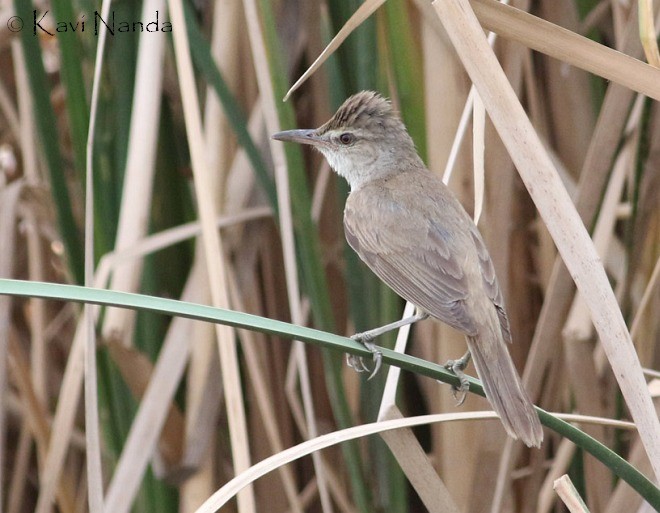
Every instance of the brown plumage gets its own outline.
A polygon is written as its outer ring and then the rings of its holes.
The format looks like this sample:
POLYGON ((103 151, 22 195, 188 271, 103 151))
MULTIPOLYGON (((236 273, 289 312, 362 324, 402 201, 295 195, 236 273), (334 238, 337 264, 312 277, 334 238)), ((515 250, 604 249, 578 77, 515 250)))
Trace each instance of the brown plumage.
POLYGON ((453 194, 438 177, 428 171, 417 154, 414 145, 403 124, 393 112, 389 102, 374 92, 362 92, 348 99, 328 122, 316 130, 296 130, 276 134, 275 138, 311 144, 324 154, 335 171, 346 178, 352 188, 344 212, 344 225, 347 241, 374 273, 398 294, 435 318, 464 333, 487 397, 510 435, 530 446, 540 446, 543 434, 538 417, 521 383, 506 346, 511 340, 510 328, 491 259, 476 226, 453 194))

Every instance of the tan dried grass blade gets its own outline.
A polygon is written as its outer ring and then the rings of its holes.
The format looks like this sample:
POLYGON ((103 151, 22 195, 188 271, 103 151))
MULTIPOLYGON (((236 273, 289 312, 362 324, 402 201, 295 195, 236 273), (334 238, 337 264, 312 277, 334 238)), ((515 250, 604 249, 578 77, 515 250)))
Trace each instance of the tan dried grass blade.
MULTIPOLYGON (((104 505, 100 439, 96 354, 95 312, 99 309, 89 304, 84 304, 80 332, 83 337, 82 353, 84 365, 84 387, 87 493, 89 510, 102 513, 104 505)), ((93 286, 94 274, 94 174, 93 170, 95 129, 98 106, 108 27, 104 24, 101 28, 95 62, 89 123, 86 144, 85 194, 84 245, 84 284, 88 287, 93 286)), ((102 6, 102 15, 105 20, 109 13, 111 0, 104 0, 102 6)), ((63 459, 65 448, 58 448, 59 454, 63 459)), ((77 393, 79 393, 79 383, 72 383, 77 393)), ((48 503, 42 501, 41 505, 45 510, 49 507, 48 503)), ((56 460, 51 460, 55 465, 62 463, 56 460)))
MULTIPOLYGON (((446 486, 440 478, 420 444, 409 427, 396 430, 383 432, 381 436, 391 451, 407 478, 426 507, 431 512, 441 511, 455 512, 459 511, 446 486)), ((379 411, 378 422, 404 418, 395 403, 398 382, 401 371, 399 367, 390 367, 388 373, 379 411)), ((406 325, 398 330, 395 348, 396 352, 404 352, 406 346, 411 325, 406 325)), ((414 314, 415 306, 407 301, 402 318, 410 317, 414 314)))
POLYGON ((252 466, 249 470, 238 475, 209 498, 195 513, 211 513, 216 511, 220 508, 245 486, 281 466, 328 447, 344 442, 389 430, 405 427, 410 427, 435 422, 443 422, 472 419, 498 419, 493 412, 470 412, 462 413, 442 414, 391 420, 363 425, 329 433, 306 441, 270 457, 252 466))
MULTIPOLYGON (((476 15, 484 28, 521 43, 528 47, 578 67, 656 99, 660 101, 660 70, 646 64, 638 60, 599 44, 589 39, 495 0, 471 0, 476 15)), ((310 77, 356 28, 383 4, 385 0, 367 0, 357 10, 314 62, 295 83, 284 97, 284 101, 310 77)))
MULTIPOLYGON (((595 215, 602 196, 608 174, 627 118, 634 93, 622 86, 612 83, 608 87, 580 174, 579 183, 575 197, 575 205, 584 222, 591 223, 595 215)), ((541 384, 535 377, 543 373, 560 337, 560 332, 574 292, 572 279, 559 257, 553 266, 542 309, 539 317, 523 377, 523 382, 531 397, 538 397, 541 384)), ((491 511, 495 513, 500 511, 511 466, 519 447, 514 449, 512 441, 507 440, 498 472, 498 486, 491 511)), ((630 19, 625 30, 625 40, 618 42, 623 52, 636 57, 641 55, 641 46, 638 39, 636 19, 630 19)))
MULTIPOLYGON (((16 244, 16 227, 18 216, 17 210, 21 193, 25 184, 23 180, 18 180, 6 186, 0 182, 0 243, 4 249, 0 254, 0 276, 13 277, 15 272, 16 244)), ((2 379, 0 383, 0 390, 4 391, 7 385, 6 380, 8 365, 7 361, 8 349, 7 341, 9 340, 11 327, 11 313, 13 302, 12 298, 5 297, 0 300, 0 375, 2 379)), ((6 453, 5 449, 6 417, 6 408, 0 408, 0 462, 0 482, 5 482, 4 470, 9 467, 5 461, 6 453)), ((4 493, 0 486, 0 500, 2 502, 4 493)))
POLYGON ((653 0, 638 0, 638 10, 640 33, 640 38, 648 63, 656 68, 660 68, 660 54, 656 37, 656 31, 654 23, 653 0))
POLYGON ((635 340, 641 326, 643 318, 646 313, 647 306, 650 304, 653 297, 653 293, 658 285, 660 284, 660 257, 656 262, 650 278, 639 304, 639 306, 632 323, 631 328, 631 336, 633 340, 635 340))
MULTIPOLYGON (((255 333, 242 329, 241 336, 242 347, 245 355, 248 372, 255 391, 256 402, 263 422, 263 428, 273 453, 281 452, 284 448, 280 427, 277 422, 274 402, 259 361, 258 350, 255 333)), ((289 467, 280 467, 280 476, 292 513, 302 513, 303 507, 297 493, 295 481, 292 471, 289 467)), ((230 290, 233 300, 237 305, 240 311, 244 311, 238 287, 231 275, 230 280, 230 290)))
POLYGON ((292 93, 296 90, 327 60, 349 35, 383 4, 386 0, 366 0, 360 6, 326 47, 319 56, 305 72, 294 84, 285 95, 282 101, 287 101, 292 93))
POLYGON ((487 42, 482 29, 467 0, 436 0, 433 4, 480 95, 489 114, 531 195, 580 291, 584 296, 624 396, 637 425, 649 457, 654 463, 656 475, 660 477, 660 423, 656 417, 636 353, 617 303, 595 249, 579 217, 548 156, 487 42))
MULTIPOLYGON (((162 426, 160 419, 156 420, 153 414, 147 416, 148 430, 156 434, 162 431, 159 446, 162 455, 168 465, 175 465, 180 461, 182 454, 182 443, 184 432, 184 423, 183 416, 179 408, 171 402, 170 394, 164 390, 154 382, 154 386, 158 392, 152 400, 169 406, 161 407, 168 415, 162 426)), ((154 381, 155 367, 146 355, 134 348, 127 347, 115 339, 111 339, 107 344, 112 357, 118 367, 119 371, 134 397, 139 400, 143 400, 151 382, 154 381)), ((175 389, 186 361, 187 352, 186 337, 181 337, 173 341, 175 345, 181 348, 182 355, 177 353, 175 358, 169 358, 170 366, 163 366, 162 362, 160 367, 165 367, 162 374, 166 379, 160 381, 173 384, 167 388, 175 389), (177 373, 172 369, 173 364, 180 362, 181 371, 177 373)), ((125 454, 151 453, 146 449, 154 444, 146 444, 142 441, 135 452, 127 450, 125 454)), ((159 362, 163 361, 168 352, 165 343, 159 355, 159 362)), ((136 427, 137 416, 131 428, 136 427)), ((132 461, 130 466, 140 468, 140 465, 134 465, 132 461)), ((143 402, 142 408, 147 407, 143 402)), ((140 479, 141 475, 134 478, 140 479)))
MULTIPOLYGON (((127 154, 122 189, 121 200, 115 245, 115 249, 120 251, 131 247, 148 233, 152 204, 152 196, 161 102, 161 93, 164 67, 163 62, 167 40, 164 33, 142 33, 139 40, 127 154)), ((132 338, 135 313, 127 309, 109 308, 105 314, 101 331, 105 340, 117 339, 126 345, 132 338)), ((142 260, 138 259, 127 263, 113 273, 109 289, 131 292, 137 291, 141 280, 142 260)), ((164 11, 165 0, 148 0, 143 3, 141 19, 146 19, 154 12, 164 11)))
MULTIPOLYGON (((15 336, 12 332, 9 337, 9 361, 16 386, 22 398, 22 402, 25 406, 25 412, 26 420, 36 444, 40 460, 43 461, 46 452, 50 431, 46 412, 44 406, 37 398, 27 365, 15 336)), ((73 499, 74 495, 71 479, 63 479, 57 489, 57 504, 66 513, 73 513, 74 509, 73 499)))
POLYGON ((503 37, 517 41, 528 47, 622 85, 660 101, 660 70, 634 58, 604 46, 575 33, 557 26, 527 13, 493 0, 469 0, 483 28, 497 33, 503 37))
MULTIPOLYGON (((440 478, 410 427, 398 430, 381 432, 381 436, 388 446, 409 481, 430 513, 458 513, 459 509, 446 486, 440 478)), ((394 406, 381 420, 403 419, 402 413, 394 406)))
POLYGON ((567 439, 562 439, 554 454, 552 464, 548 473, 540 490, 536 513, 549 513, 555 504, 557 497, 553 491, 554 487, 554 483, 560 476, 564 474, 569 467, 573 459, 576 449, 575 444, 567 439))
POLYGON ((473 156, 474 178, 475 197, 474 218, 475 224, 478 224, 483 209, 485 190, 485 169, 484 162, 485 140, 485 129, 486 115, 483 103, 478 95, 474 94, 473 117, 473 156))
MULTIPOLYGON (((299 286, 292 213, 286 159, 283 146, 271 140, 271 150, 275 171, 275 179, 279 211, 279 225, 283 252, 288 301, 293 324, 303 324, 304 318, 299 286)), ((272 83, 263 35, 261 31, 260 18, 255 0, 243 0, 253 58, 268 132, 274 133, 280 130, 272 83)), ((310 437, 318 432, 312 397, 311 384, 304 344, 299 341, 294 341, 292 356, 297 362, 296 369, 299 375, 300 385, 306 425, 310 437)), ((323 511, 327 513, 333 512, 323 460, 316 454, 312 457, 318 483, 320 499, 323 511)))
MULTIPOLYGON (((58 483, 73 430, 75 418, 82 389, 83 372, 84 334, 83 323, 79 322, 70 350, 60 391, 59 399, 52 425, 51 434, 45 459, 35 513, 47 513, 50 509, 56 487, 58 483)), ((93 313, 95 319, 98 315, 99 307, 94 307, 93 313)))
POLYGON ((579 495, 567 474, 562 476, 554 482, 554 489, 567 507, 571 513, 589 513, 589 511, 579 495))
MULTIPOLYGON (((328 433, 317 438, 308 440, 254 464, 251 468, 235 477, 205 501, 203 505, 198 508, 194 513, 212 513, 216 511, 230 500, 246 486, 279 467, 313 453, 346 441, 403 428, 410 428, 427 424, 463 421, 491 420, 498 421, 499 419, 494 411, 475 411, 473 412, 447 413, 395 419, 366 424, 328 433)), ((636 429, 632 423, 570 414, 552 413, 550 414, 568 422, 590 423, 596 423, 624 429, 636 429)))
MULTIPOLYGON (((183 109, 194 177, 194 182, 203 234, 203 242, 212 301, 214 306, 227 308, 229 306, 226 270, 220 236, 215 228, 216 211, 212 191, 212 181, 207 163, 197 89, 190 52, 181 0, 168 0, 168 6, 172 21, 174 45, 177 69, 183 105, 183 109)), ((234 333, 230 327, 215 325, 228 417, 232 454, 235 471, 239 472, 249 466, 250 460, 244 404, 234 333)), ((253 491, 250 486, 238 496, 239 512, 244 513, 255 512, 255 501, 253 491)), ((109 509, 113 513, 119 510, 109 509)))

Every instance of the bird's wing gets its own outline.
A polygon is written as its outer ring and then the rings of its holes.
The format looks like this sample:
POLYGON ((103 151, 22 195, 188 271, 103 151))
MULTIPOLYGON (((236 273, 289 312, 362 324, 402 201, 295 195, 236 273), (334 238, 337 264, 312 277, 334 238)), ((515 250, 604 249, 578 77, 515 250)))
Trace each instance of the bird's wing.
POLYGON ((377 211, 347 206, 344 217, 345 236, 350 245, 377 276, 402 297, 437 318, 468 335, 476 335, 476 326, 465 305, 468 292, 468 283, 461 266, 460 258, 450 253, 449 231, 437 223, 418 218, 406 223, 407 212, 393 204, 381 204, 377 211))
POLYGON ((470 233, 474 242, 478 254, 481 272, 483 280, 484 288, 488 296, 495 306, 498 316, 503 337, 506 342, 511 343, 512 340, 508 318, 505 309, 504 299, 499 286, 492 261, 480 234, 475 226, 471 226, 470 233))

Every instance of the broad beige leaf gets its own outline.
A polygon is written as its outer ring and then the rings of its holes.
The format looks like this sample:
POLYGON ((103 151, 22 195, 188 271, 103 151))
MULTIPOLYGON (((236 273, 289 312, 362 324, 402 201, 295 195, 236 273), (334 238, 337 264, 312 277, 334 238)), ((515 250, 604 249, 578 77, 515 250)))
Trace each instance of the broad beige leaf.
POLYGON ((660 422, 655 414, 638 359, 624 320, 594 246, 582 222, 551 161, 498 63, 467 0, 436 0, 433 4, 482 99, 491 119, 502 139, 579 289, 588 305, 598 333, 625 399, 636 423, 648 454, 654 465, 656 475, 660 477, 660 422))

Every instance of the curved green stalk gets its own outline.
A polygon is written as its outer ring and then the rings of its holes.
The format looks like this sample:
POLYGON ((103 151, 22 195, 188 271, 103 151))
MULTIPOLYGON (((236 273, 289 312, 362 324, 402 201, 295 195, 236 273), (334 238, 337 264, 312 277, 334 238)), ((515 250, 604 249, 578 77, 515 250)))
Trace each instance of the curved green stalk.
MULTIPOLYGON (((368 358, 372 354, 362 345, 348 338, 317 330, 250 314, 157 297, 85 287, 19 280, 0 279, 0 294, 24 297, 61 300, 148 311, 169 315, 173 315, 246 329, 286 338, 299 340, 342 353, 349 353, 368 358)), ((628 462, 602 444, 577 428, 537 407, 542 424, 569 439, 603 463, 616 475, 625 481, 656 509, 660 510, 660 489, 628 462)), ((440 365, 387 349, 382 347, 383 362, 422 375, 454 385, 459 385, 457 377, 440 365)), ((469 377, 470 391, 485 396, 478 380, 469 377)))

